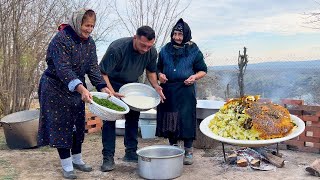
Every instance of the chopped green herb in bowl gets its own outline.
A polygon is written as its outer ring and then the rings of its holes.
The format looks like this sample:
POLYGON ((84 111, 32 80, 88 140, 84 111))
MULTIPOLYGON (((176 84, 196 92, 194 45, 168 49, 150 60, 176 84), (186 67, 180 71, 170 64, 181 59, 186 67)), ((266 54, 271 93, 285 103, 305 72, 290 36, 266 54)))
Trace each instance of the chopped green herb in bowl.
POLYGON ((127 110, 125 108, 118 105, 106 99, 95 97, 97 96, 93 96, 93 101, 98 104, 107 108, 117 111, 123 111, 127 110))

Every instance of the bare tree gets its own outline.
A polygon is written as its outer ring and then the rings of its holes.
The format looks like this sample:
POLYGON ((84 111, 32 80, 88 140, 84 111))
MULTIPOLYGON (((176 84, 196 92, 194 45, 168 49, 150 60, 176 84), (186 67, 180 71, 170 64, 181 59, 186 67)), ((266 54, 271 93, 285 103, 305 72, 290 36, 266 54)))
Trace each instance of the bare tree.
MULTIPOLYGON (((303 14, 305 15, 305 26, 309 28, 316 29, 320 29, 320 13, 318 12, 310 12, 312 13, 307 13, 303 14)), ((316 5, 320 6, 320 1, 318 0, 314 0, 315 4, 318 4, 316 5)))
POLYGON ((0 5, 0 49, 1 53, 0 59, 1 63, 0 84, 0 92, 2 99, 1 103, 4 109, 2 110, 3 114, 7 114, 28 108, 32 97, 32 93, 34 90, 38 81, 39 75, 38 63, 43 59, 45 54, 44 51, 45 47, 53 33, 51 26, 55 18, 53 18, 54 14, 59 14, 56 1, 14 0, 11 1, 1 0, 0 5))
MULTIPOLYGON (((183 12, 187 9, 191 2, 190 0, 183 6, 180 0, 128 0, 128 2, 125 6, 125 10, 122 6, 120 8, 118 5, 118 0, 113 0, 113 3, 109 5, 113 8, 116 13, 123 28, 132 36, 135 34, 137 28, 144 25, 148 25, 154 29, 156 33, 155 46, 159 49, 166 43, 167 39, 171 32, 171 29, 183 12)), ((146 77, 145 72, 139 78, 139 82, 146 83, 146 77)))
POLYGON ((227 99, 227 101, 230 97, 230 84, 228 83, 226 87, 225 94, 225 99, 227 99))
MULTIPOLYGON (((77 2, 61 0, 44 0, 40 1, 34 0, 0 0, 0 101, 0 117, 7 114, 18 111, 28 109, 35 94, 40 76, 45 66, 44 61, 47 47, 59 24, 65 22, 75 7, 77 2)), ((104 35, 109 32, 105 29, 95 35, 96 39, 103 39, 104 35)), ((106 11, 102 10, 100 14, 106 15, 106 11)), ((82 3, 80 7, 85 6, 82 3)))
POLYGON ((115 20, 110 20, 113 18, 109 17, 112 15, 111 9, 112 10, 109 5, 110 4, 110 0, 71 0, 73 1, 69 1, 71 9, 74 10, 85 7, 93 9, 97 14, 97 18, 95 26, 94 31, 92 35, 96 43, 104 42, 107 41, 108 37, 115 26, 117 21, 115 20))
POLYGON ((128 0, 128 3, 126 5, 125 10, 118 7, 117 0, 114 0, 111 6, 115 11, 119 18, 123 28, 131 35, 135 34, 137 28, 143 25, 148 25, 154 29, 156 33, 156 42, 155 40, 156 47, 162 47, 166 43, 167 39, 171 32, 172 27, 181 16, 183 12, 187 9, 191 2, 191 0, 189 0, 183 6, 180 0, 128 0))
POLYGON ((238 77, 238 83, 239 87, 240 97, 244 96, 244 76, 248 62, 248 55, 246 54, 246 50, 247 50, 245 46, 244 48, 243 55, 240 54, 240 50, 239 52, 238 61, 239 72, 238 77))

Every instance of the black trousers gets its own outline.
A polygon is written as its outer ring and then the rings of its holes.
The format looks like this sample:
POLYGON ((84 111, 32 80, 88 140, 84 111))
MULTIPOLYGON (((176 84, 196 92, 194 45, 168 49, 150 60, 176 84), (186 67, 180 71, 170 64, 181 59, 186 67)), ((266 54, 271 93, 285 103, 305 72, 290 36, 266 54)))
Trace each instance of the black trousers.
MULTIPOLYGON (((125 115, 125 129, 124 144, 126 148, 125 151, 127 153, 132 153, 136 151, 137 149, 138 142, 137 138, 138 130, 138 124, 140 113, 141 112, 130 110, 128 114, 125 115)), ((115 125, 115 121, 103 121, 102 137, 102 141, 103 147, 102 153, 104 157, 112 156, 113 158, 115 151, 116 136, 115 129, 116 129, 115 125)))
MULTIPOLYGON (((193 138, 185 138, 183 139, 184 143, 184 147, 187 148, 191 148, 193 144, 193 138)), ((168 137, 170 145, 173 145, 178 143, 178 139, 177 139, 173 137, 169 137, 169 139, 168 137)))
MULTIPOLYGON (((82 145, 83 144, 78 142, 75 135, 73 135, 73 142, 71 152, 71 154, 77 154, 81 153, 82 145)), ((70 149, 64 148, 57 148, 57 149, 60 159, 65 159, 71 157, 70 153, 70 149)))
MULTIPOLYGON (((126 148, 125 151, 127 153, 135 153, 137 149, 138 142, 137 138, 138 130, 138 125, 140 113, 141 112, 130 110, 128 114, 125 114, 125 129, 124 144, 126 148)), ((102 153, 104 157, 113 156, 114 156, 115 150, 116 135, 115 130, 116 129, 115 125, 115 121, 103 121, 102 137, 102 141, 103 147, 102 153)), ((119 82, 109 77, 110 82, 112 85, 113 89, 117 92, 119 91, 120 87, 127 83, 121 82, 119 82)))

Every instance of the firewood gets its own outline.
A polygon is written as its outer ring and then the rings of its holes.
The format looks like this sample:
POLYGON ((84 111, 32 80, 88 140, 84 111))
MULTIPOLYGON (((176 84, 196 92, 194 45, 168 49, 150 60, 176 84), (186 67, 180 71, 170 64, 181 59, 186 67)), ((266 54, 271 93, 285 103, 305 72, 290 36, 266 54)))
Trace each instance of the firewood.
POLYGON ((256 159, 253 159, 250 161, 250 165, 255 167, 259 167, 260 165, 260 160, 256 159))
POLYGON ((319 174, 320 172, 320 159, 318 159, 314 161, 310 166, 311 167, 317 171, 318 171, 319 174))
POLYGON ((237 160, 237 166, 241 167, 245 167, 248 166, 248 163, 246 159, 244 158, 239 158, 239 160, 237 160))
POLYGON ((279 168, 282 168, 284 165, 284 159, 274 155, 273 154, 268 152, 262 148, 252 148, 264 156, 268 162, 269 161, 272 164, 279 168))
POLYGON ((318 159, 314 161, 310 166, 306 167, 306 171, 307 171, 311 174, 315 176, 316 176, 320 177, 320 159, 318 159))
POLYGON ((276 156, 280 157, 281 159, 283 156, 283 154, 282 153, 278 153, 277 155, 277 151, 272 151, 271 153, 276 156))
POLYGON ((226 162, 229 164, 236 164, 237 160, 237 154, 234 153, 229 155, 228 154, 226 162))

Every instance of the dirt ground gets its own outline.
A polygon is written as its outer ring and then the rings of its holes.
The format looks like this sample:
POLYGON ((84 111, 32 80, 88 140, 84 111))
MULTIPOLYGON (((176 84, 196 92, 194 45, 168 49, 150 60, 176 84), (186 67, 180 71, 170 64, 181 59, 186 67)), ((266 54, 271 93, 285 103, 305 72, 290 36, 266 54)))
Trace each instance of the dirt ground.
MULTIPOLYGON (((305 171, 305 167, 316 159, 320 157, 320 154, 305 153, 287 150, 280 150, 286 160, 284 168, 277 168, 273 171, 261 171, 250 169, 250 167, 237 167, 224 163, 222 150, 221 146, 214 149, 194 149, 195 163, 190 166, 184 166, 183 172, 181 176, 176 179, 185 180, 220 179, 232 180, 236 179, 257 180, 271 179, 292 180, 298 180, 319 179, 310 175, 305 171)), ((0 179, 21 179, 40 180, 47 179, 49 180, 62 179, 61 168, 57 153, 55 149, 47 147, 19 150, 10 150, 6 145, 5 139, 2 127, 0 127, 0 179)), ((117 136, 116 152, 115 156, 116 168, 110 172, 101 172, 100 167, 102 160, 101 150, 102 148, 100 132, 99 133, 87 134, 83 147, 83 159, 95 169, 91 172, 87 173, 76 171, 78 179, 112 179, 116 180, 127 179, 142 179, 139 175, 137 169, 137 164, 133 163, 126 163, 121 160, 124 154, 123 136, 117 136)), ((139 148, 155 144, 167 144, 166 140, 159 138, 148 140, 139 138, 139 148)), ((238 147, 232 146, 227 146, 227 149, 233 149, 238 147)))

